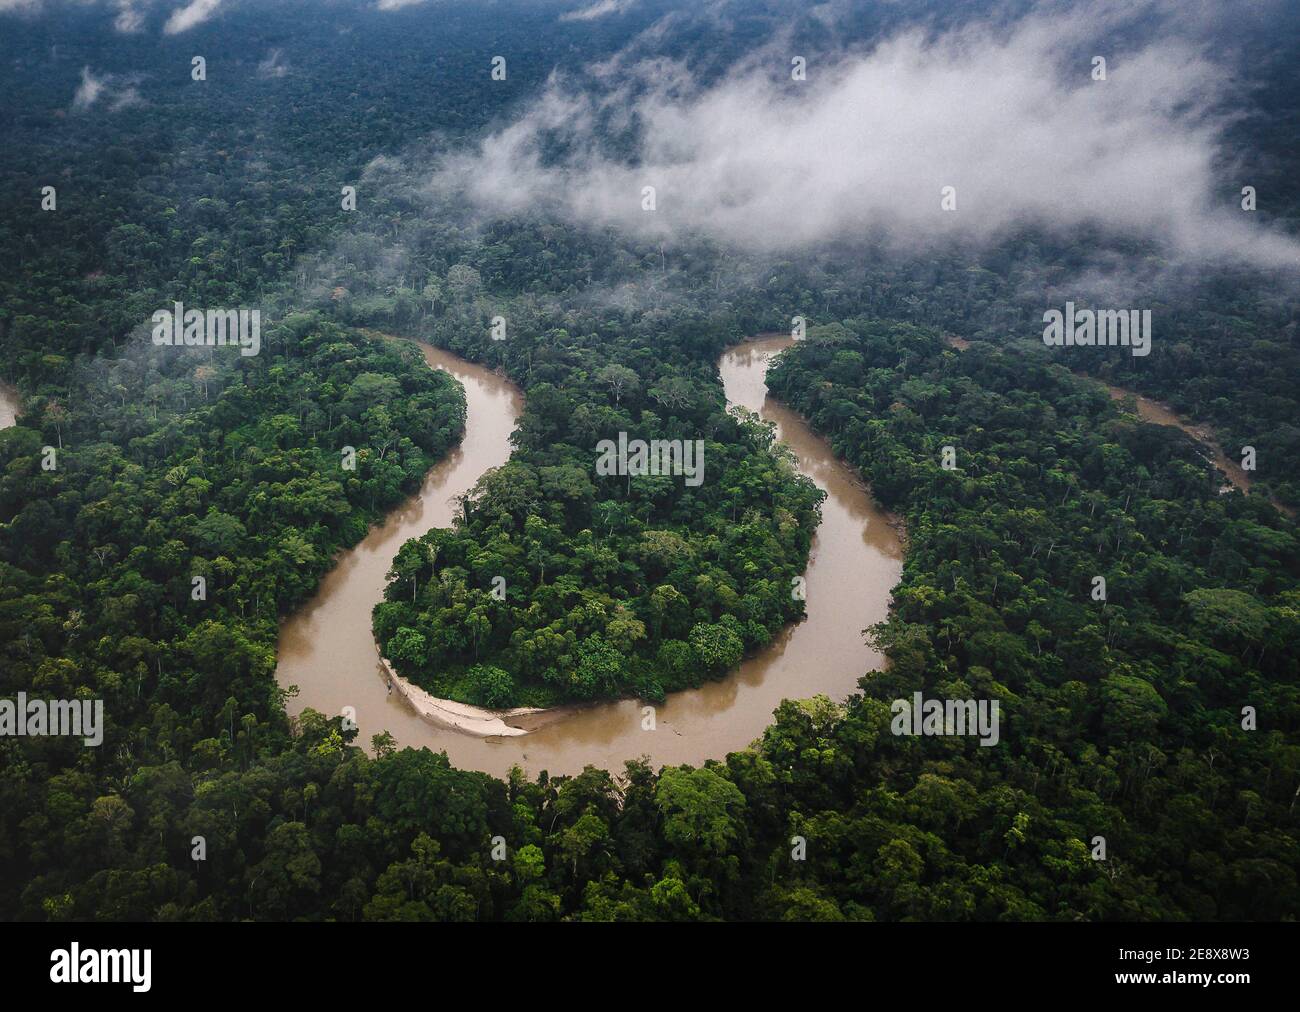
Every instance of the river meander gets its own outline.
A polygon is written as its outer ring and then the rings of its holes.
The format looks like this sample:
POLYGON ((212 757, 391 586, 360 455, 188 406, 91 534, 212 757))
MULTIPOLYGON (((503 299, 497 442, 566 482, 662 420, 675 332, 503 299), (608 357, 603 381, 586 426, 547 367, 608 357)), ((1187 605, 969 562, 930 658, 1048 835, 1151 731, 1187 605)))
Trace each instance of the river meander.
POLYGON ((446 750, 454 765, 502 776, 515 764, 535 773, 575 774, 588 765, 619 771, 625 760, 647 755, 654 765, 702 762, 744 747, 762 734, 780 700, 824 694, 841 701, 856 690, 858 678, 884 662, 865 642, 860 631, 886 617, 891 590, 901 576, 902 548, 897 533, 855 473, 795 414, 768 397, 764 378, 769 361, 792 341, 789 337, 762 337, 728 350, 718 363, 728 402, 746 406, 777 425, 777 437, 795 451, 799 468, 828 493, 807 570, 807 615, 724 679, 674 694, 656 707, 655 731, 643 730, 641 701, 620 700, 509 719, 530 733, 515 737, 479 736, 422 716, 399 692, 390 693, 371 633, 371 609, 381 598, 390 561, 404 540, 452 523, 454 497, 470 489, 484 471, 505 462, 510 452, 509 437, 524 403, 520 392, 503 377, 427 345, 420 345, 430 366, 448 370, 466 388, 467 429, 461 446, 430 471, 419 493, 397 508, 356 547, 343 554, 312 600, 285 621, 280 632, 277 678, 282 685, 297 685, 301 693, 288 704, 293 714, 308 706, 332 716, 353 707, 363 745, 379 730, 389 730, 401 745, 446 750))

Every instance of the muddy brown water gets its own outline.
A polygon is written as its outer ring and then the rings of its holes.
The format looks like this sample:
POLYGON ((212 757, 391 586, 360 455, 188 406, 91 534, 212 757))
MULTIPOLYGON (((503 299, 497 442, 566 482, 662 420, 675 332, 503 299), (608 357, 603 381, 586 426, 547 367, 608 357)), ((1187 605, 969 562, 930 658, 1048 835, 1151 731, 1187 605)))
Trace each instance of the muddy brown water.
POLYGON ((884 663, 865 643, 860 631, 886 617, 892 588, 900 578, 903 552, 898 535, 855 474, 793 413, 768 398, 764 378, 772 356, 793 342, 785 336, 762 338, 729 350, 718 363, 729 403, 749 407, 777 425, 778 437, 796 452, 800 469, 828 493, 807 570, 807 619, 786 628, 770 645, 722 680, 672 695, 655 709, 655 730, 643 730, 643 703, 630 699, 562 709, 510 721, 535 730, 521 737, 483 738, 422 719, 396 692, 389 696, 371 632, 371 609, 381 598, 390 561, 404 540, 453 522, 453 497, 469 489, 484 471, 505 462, 511 452, 508 439, 523 404, 517 388, 499 376, 428 345, 421 345, 429 365, 447 370, 465 386, 468 412, 464 444, 430 472, 419 494, 398 508, 326 576, 315 598, 282 624, 277 681, 301 689, 288 707, 295 715, 307 706, 333 716, 352 706, 364 745, 381 729, 392 733, 400 745, 445 750, 455 766, 503 776, 517 763, 530 773, 577 774, 587 765, 618 771, 625 760, 646 756, 654 765, 704 762, 744 747, 761 735, 781 700, 824 694, 841 701, 856 690, 859 677, 884 663))
MULTIPOLYGON (((1213 433, 1207 426, 1194 424, 1176 413, 1166 405, 1128 389, 1107 383, 1103 383, 1112 399, 1120 401, 1131 396, 1134 400, 1137 414, 1142 420, 1152 424, 1176 427, 1196 440, 1204 449, 1219 471, 1226 476, 1231 485, 1244 492, 1248 492, 1252 484, 1250 475, 1241 467, 1239 462, 1226 455, 1213 433)), ((971 342, 952 335, 945 335, 945 340, 951 347, 964 352, 971 346, 971 342)), ((1273 505, 1294 518, 1294 510, 1273 499, 1273 505)))
POLYGON ((1234 486, 1243 491, 1249 491, 1251 484, 1249 474, 1235 461, 1227 457, 1208 428, 1192 424, 1184 419, 1167 406, 1125 388, 1106 384, 1110 397, 1115 400, 1123 400, 1131 396, 1135 399, 1138 417, 1149 423, 1178 428, 1199 442, 1205 449, 1216 466, 1234 486))

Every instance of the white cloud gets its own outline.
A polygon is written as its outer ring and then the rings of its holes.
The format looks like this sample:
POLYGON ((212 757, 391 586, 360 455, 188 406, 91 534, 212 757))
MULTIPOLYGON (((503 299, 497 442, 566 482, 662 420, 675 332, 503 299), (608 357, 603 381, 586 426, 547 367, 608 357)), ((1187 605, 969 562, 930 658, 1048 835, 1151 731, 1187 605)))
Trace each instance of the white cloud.
POLYGON ((186 31, 210 19, 219 7, 222 0, 192 0, 186 6, 176 9, 168 18, 164 26, 164 34, 178 34, 186 31))
MULTIPOLYGON (((84 6, 92 6, 101 3, 118 11, 113 22, 115 30, 124 34, 133 34, 142 30, 151 8, 160 4, 164 0, 66 0, 84 6)), ((173 10, 166 22, 163 30, 168 34, 178 34, 209 19, 223 0, 191 0, 184 5, 173 10)), ((44 0, 0 0, 0 13, 15 12, 37 13, 45 8, 44 0)))
POLYGON ((88 65, 82 71, 80 84, 74 96, 73 104, 75 109, 82 110, 87 109, 95 103, 103 92, 107 79, 96 77, 88 65))
POLYGON ((114 26, 117 31, 124 33, 133 33, 138 31, 142 28, 146 13, 136 5, 135 0, 114 0, 119 12, 114 22, 114 26))
POLYGON ((269 78, 278 78, 286 76, 290 71, 289 63, 283 59, 283 50, 275 48, 258 64, 258 76, 269 78))
POLYGON ((809 58, 806 82, 790 80, 790 52, 766 49, 716 83, 700 87, 679 63, 610 61, 635 75, 621 86, 583 87, 557 76, 527 113, 444 163, 433 181, 492 213, 542 209, 588 224, 615 224, 671 235, 693 230, 754 247, 786 248, 887 230, 896 242, 919 245, 958 241, 991 241, 1024 224, 1070 231, 1096 225, 1114 232, 1156 239, 1185 254, 1240 257, 1264 263, 1296 262, 1297 244, 1261 230, 1230 201, 1242 184, 1218 173, 1225 120, 1214 111, 1232 77, 1200 48, 1169 33, 1135 51, 1110 53, 1107 81, 1091 80, 1092 40, 1116 9, 1104 4, 1028 15, 1012 25, 966 27, 936 37, 914 30, 893 36, 869 52, 809 58), (640 125, 632 160, 602 153, 611 119, 640 125), (558 136, 570 152, 559 165, 545 162, 541 151, 558 136), (957 211, 941 211, 941 188, 956 187, 957 211), (644 186, 655 186, 658 210, 642 211, 644 186))
POLYGON ((569 12, 561 16, 560 21, 578 21, 593 20, 611 14, 622 13, 634 7, 639 0, 596 0, 596 2, 578 10, 569 12))
POLYGON ((142 103, 143 102, 136 85, 126 85, 109 100, 109 112, 116 112, 142 103))
POLYGON ((116 112, 144 102, 137 88, 138 76, 123 76, 111 74, 97 75, 86 65, 82 71, 80 83, 74 95, 73 108, 79 111, 87 111, 103 99, 109 112, 116 112))

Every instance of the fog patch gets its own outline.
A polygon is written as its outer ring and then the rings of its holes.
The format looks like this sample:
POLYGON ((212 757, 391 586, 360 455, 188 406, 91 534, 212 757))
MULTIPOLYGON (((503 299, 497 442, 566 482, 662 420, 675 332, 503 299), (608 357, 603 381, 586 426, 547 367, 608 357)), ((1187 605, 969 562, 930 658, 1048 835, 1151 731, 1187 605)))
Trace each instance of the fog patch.
POLYGON ((169 35, 182 33, 208 20, 214 15, 223 0, 192 0, 189 4, 174 11, 168 18, 164 25, 164 33, 169 35))
POLYGON ((74 94, 72 108, 79 112, 88 112, 99 104, 106 107, 109 112, 116 112, 144 102, 137 88, 138 76, 128 76, 109 74, 97 74, 88 65, 82 69, 80 82, 74 94))
POLYGON ((564 14, 560 17, 560 21, 589 21, 612 14, 621 14, 635 6, 639 0, 597 0, 587 6, 564 14))
POLYGON ((616 225, 668 241, 695 233, 754 249, 787 249, 854 237, 879 237, 911 251, 951 243, 994 243, 1025 226, 1063 233, 1090 228, 1159 242, 1177 255, 1293 266, 1299 246, 1285 235, 1261 229, 1231 201, 1240 182, 1219 175, 1231 74, 1207 47, 1167 30, 1132 50, 1109 52, 1105 81, 1092 76, 1096 34, 1114 15, 1113 4, 1096 4, 1071 12, 1042 8, 1009 24, 981 23, 934 33, 915 28, 895 33, 867 51, 807 56, 806 80, 792 80, 789 55, 769 45, 714 83, 700 84, 684 63, 666 59, 610 60, 576 76, 558 71, 526 113, 440 163, 430 180, 433 191, 457 195, 488 215, 542 212, 588 226, 616 225), (625 143, 618 151, 608 141, 614 133, 625 143))
POLYGON ((258 64, 258 76, 265 78, 280 78, 288 75, 290 68, 288 62, 284 59, 282 49, 275 48, 258 64))

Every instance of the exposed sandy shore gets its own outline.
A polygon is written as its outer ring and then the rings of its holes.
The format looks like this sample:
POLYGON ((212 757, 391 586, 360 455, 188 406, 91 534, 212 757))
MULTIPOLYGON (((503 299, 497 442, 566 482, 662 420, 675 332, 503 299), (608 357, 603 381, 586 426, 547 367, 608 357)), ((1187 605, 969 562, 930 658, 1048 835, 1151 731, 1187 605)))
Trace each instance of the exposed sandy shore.
POLYGON ((15 424, 17 414, 21 405, 21 396, 17 389, 0 381, 0 429, 6 428, 15 424))
POLYGON ((521 707, 502 711, 495 711, 433 696, 398 674, 389 660, 381 657, 393 689, 409 702, 421 717, 434 723, 483 737, 510 737, 526 735, 532 728, 514 727, 506 720, 547 712, 546 709, 521 707))

